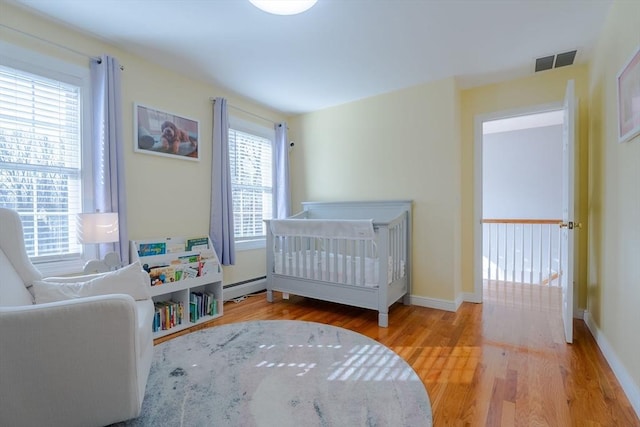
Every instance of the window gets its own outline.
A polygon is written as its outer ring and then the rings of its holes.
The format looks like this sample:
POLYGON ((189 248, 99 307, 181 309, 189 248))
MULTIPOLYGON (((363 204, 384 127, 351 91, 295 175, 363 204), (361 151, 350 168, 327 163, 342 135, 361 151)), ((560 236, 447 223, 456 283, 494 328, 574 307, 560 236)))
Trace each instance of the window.
MULTIPOLYGON (((87 175, 83 167, 83 152, 81 144, 83 137, 83 118, 85 79, 55 71, 55 65, 48 70, 41 69, 31 63, 19 63, 3 57, 0 66, 0 206, 16 209, 22 220, 27 252, 34 263, 56 262, 74 260, 80 263, 82 248, 76 237, 76 214, 83 211, 83 190, 91 189, 82 178, 87 175)), ((47 64, 56 64, 56 61, 47 60, 47 64)))
POLYGON ((248 243, 264 242, 266 236, 266 227, 263 220, 272 218, 273 204, 273 149, 274 131, 234 119, 230 119, 229 142, 229 150, 234 218, 234 227, 235 239, 239 249, 259 246, 248 243))

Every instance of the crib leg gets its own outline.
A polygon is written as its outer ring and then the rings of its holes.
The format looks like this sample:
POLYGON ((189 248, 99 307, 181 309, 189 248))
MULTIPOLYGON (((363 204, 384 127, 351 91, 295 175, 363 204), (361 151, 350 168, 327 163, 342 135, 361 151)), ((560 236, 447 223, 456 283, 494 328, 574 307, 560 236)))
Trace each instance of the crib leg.
POLYGON ((273 291, 271 290, 267 290, 266 295, 267 301, 269 302, 273 302, 273 291))
POLYGON ((403 305, 411 305, 411 296, 409 294, 405 294, 403 298, 403 305))
POLYGON ((388 313, 385 313, 379 312, 379 319, 378 323, 380 327, 388 327, 388 313))

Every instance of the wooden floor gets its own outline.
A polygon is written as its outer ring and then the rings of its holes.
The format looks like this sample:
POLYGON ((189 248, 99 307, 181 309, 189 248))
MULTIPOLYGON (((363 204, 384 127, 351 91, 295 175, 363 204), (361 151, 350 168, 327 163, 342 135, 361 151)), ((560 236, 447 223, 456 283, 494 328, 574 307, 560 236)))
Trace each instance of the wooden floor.
POLYGON ((293 296, 288 301, 276 292, 274 303, 268 303, 264 294, 249 297, 238 303, 231 301, 224 304, 224 316, 200 328, 241 321, 272 319, 286 319, 319 322, 354 330, 380 342, 401 355, 414 369, 422 379, 430 396, 434 417, 434 426, 640 426, 640 422, 583 321, 574 320, 574 342, 571 346, 564 343, 558 288, 492 282, 485 285, 484 304, 463 303, 456 313, 415 306, 394 305, 390 311, 388 328, 377 327, 377 312, 293 296))

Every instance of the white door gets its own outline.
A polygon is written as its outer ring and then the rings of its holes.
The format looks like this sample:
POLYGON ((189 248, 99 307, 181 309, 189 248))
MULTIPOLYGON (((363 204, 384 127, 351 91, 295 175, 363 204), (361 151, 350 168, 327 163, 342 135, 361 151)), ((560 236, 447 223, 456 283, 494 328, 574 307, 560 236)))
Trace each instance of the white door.
POLYGON ((573 270, 575 230, 574 206, 575 136, 575 96, 574 81, 570 80, 567 85, 564 103, 563 140, 562 202, 563 208, 561 231, 561 262, 562 312, 566 343, 573 343, 573 297, 574 287, 573 270))

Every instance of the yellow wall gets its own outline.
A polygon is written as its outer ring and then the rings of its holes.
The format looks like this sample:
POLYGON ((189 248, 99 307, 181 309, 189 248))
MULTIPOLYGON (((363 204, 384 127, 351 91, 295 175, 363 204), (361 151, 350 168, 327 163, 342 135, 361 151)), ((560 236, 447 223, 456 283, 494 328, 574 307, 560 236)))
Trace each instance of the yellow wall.
MULTIPOLYGON (((565 67, 538 73, 524 78, 462 91, 461 99, 462 109, 462 240, 462 282, 464 292, 473 292, 473 243, 475 222, 473 221, 474 181, 474 117, 480 115, 554 103, 563 103, 567 81, 573 78, 575 82, 578 111, 577 117, 578 125, 576 144, 576 183, 578 187, 577 195, 576 220, 583 222, 586 232, 587 212, 588 152, 587 148, 588 112, 587 85, 588 69, 585 65, 565 67)), ((578 307, 586 308, 587 234, 582 232, 578 239, 578 247, 576 259, 575 281, 577 286, 578 307)))
MULTIPOLYGON (((167 236, 195 236, 209 233, 212 121, 212 104, 209 97, 224 96, 233 105, 276 121, 284 120, 283 116, 225 91, 211 84, 190 79, 91 37, 73 31, 1 2, 0 23, 92 56, 108 54, 117 58, 124 67, 122 78, 123 117, 124 121, 123 140, 125 148, 125 166, 127 198, 127 216, 130 236, 132 240, 167 236), (167 158, 133 152, 133 106, 137 103, 198 120, 200 125, 199 162, 167 158)), ((14 31, 0 27, 0 37, 6 42, 89 67, 87 58, 20 34, 14 31)), ((264 250, 237 252, 237 266, 224 269, 225 283, 233 283, 265 275, 264 250)))
POLYGON ((457 86, 453 78, 394 92, 295 117, 290 120, 290 138, 295 141, 295 147, 291 154, 291 175, 293 207, 298 210, 302 201, 329 201, 413 199, 413 295, 451 302, 456 298, 455 291, 461 287, 459 283, 460 174, 459 101, 457 86))
MULTIPOLYGON (((563 101, 567 80, 574 79, 579 100, 578 163, 579 200, 578 209, 579 220, 586 223, 587 159, 586 141, 588 117, 586 97, 587 89, 587 66, 573 66, 538 74, 527 78, 462 91, 449 79, 350 103, 290 119, 291 137, 297 142, 292 155, 292 184, 294 207, 303 200, 328 200, 410 198, 414 200, 414 295, 429 299, 455 301, 474 292, 473 281, 473 161, 473 123, 476 115, 563 101), (459 146, 449 141, 461 141, 459 146)), ((587 238, 579 239, 576 281, 578 285, 579 307, 586 307, 586 252, 587 238)))
POLYGON ((640 136, 636 136, 632 141, 621 144, 617 142, 617 103, 616 76, 626 62, 640 45, 640 2, 626 1, 616 1, 613 5, 595 52, 595 56, 590 69, 589 92, 591 118, 589 132, 590 161, 589 210, 589 224, 588 317, 624 367, 632 377, 635 389, 635 409, 640 413, 640 335, 637 328, 640 323, 640 197, 640 136))

